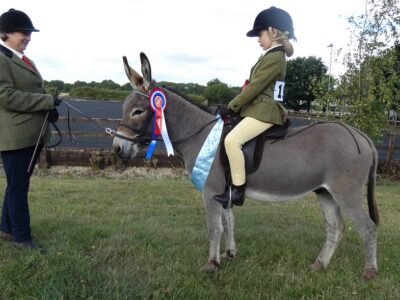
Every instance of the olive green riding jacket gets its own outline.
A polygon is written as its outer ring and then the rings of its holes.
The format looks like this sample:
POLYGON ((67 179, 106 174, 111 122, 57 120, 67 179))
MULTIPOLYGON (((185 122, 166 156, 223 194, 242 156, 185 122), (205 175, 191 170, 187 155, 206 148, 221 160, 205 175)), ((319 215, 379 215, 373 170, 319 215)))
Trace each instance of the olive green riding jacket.
POLYGON ((249 84, 229 103, 228 107, 243 117, 251 117, 264 122, 281 125, 285 123, 287 112, 281 102, 274 100, 274 90, 277 82, 283 82, 286 74, 286 58, 283 46, 279 46, 272 49, 262 56, 252 68, 250 73, 249 84))
MULTIPOLYGON (((16 150, 29 147, 35 145, 37 141, 48 110, 52 109, 54 106, 53 96, 44 92, 44 82, 38 71, 31 68, 16 55, 4 46, 0 45, 0 151, 16 150)), ((41 139, 41 143, 47 143, 52 134, 47 123, 41 139)))

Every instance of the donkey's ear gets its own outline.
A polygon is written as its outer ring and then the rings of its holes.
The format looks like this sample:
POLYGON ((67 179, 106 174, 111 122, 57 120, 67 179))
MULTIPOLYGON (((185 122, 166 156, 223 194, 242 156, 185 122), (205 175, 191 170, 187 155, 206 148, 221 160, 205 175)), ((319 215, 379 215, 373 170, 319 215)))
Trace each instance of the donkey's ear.
POLYGON ((141 89, 143 86, 143 77, 130 67, 127 60, 126 56, 123 56, 123 61, 125 72, 133 88, 137 90, 141 89))
POLYGON ((144 83, 144 88, 149 91, 152 81, 151 68, 149 60, 145 54, 146 53, 141 52, 140 55, 141 63, 141 67, 144 83))

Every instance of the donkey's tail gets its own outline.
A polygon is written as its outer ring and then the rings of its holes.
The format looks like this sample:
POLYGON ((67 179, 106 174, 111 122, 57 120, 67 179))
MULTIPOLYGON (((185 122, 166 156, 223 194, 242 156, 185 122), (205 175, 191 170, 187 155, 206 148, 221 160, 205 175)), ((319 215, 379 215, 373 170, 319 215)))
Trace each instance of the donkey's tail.
POLYGON ((374 146, 370 144, 372 152, 373 158, 372 166, 371 167, 369 173, 368 183, 367 194, 368 206, 369 214, 371 218, 376 225, 379 225, 380 221, 380 218, 376 201, 375 191, 376 183, 376 176, 378 160, 377 156, 377 152, 374 146))
POLYGON ((376 177, 378 162, 378 153, 371 139, 363 132, 356 128, 352 127, 354 129, 359 132, 359 134, 365 138, 369 145, 371 149, 372 155, 372 164, 370 168, 368 179, 367 195, 368 207, 370 217, 377 226, 380 222, 380 218, 376 201, 375 193, 376 181, 376 177))

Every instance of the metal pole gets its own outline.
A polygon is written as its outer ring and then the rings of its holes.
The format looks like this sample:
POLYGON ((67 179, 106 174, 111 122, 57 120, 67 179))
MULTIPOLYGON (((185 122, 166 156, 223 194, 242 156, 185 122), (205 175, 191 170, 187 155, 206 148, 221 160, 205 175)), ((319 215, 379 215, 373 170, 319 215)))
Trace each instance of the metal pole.
POLYGON ((331 42, 327 47, 331 48, 330 53, 329 71, 328 76, 328 92, 330 91, 331 87, 330 83, 331 81, 331 77, 332 61, 332 55, 333 45, 331 42))

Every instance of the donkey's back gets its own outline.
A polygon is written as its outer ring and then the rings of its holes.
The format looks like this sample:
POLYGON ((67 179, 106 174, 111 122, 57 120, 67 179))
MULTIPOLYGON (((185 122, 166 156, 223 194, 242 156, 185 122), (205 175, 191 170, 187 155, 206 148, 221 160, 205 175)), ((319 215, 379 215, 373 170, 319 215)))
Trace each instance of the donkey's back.
POLYGON ((350 190, 356 189, 361 191, 366 183, 375 184, 375 176, 377 161, 377 152, 371 140, 357 129, 341 123, 332 122, 309 126, 290 128, 286 139, 275 141, 267 141, 264 149, 264 153, 261 165, 257 172, 248 176, 248 197, 263 200, 269 200, 261 194, 289 199, 299 197, 309 192, 327 190, 333 194, 340 193, 346 194, 350 190), (259 192, 256 196, 254 192, 259 192))

